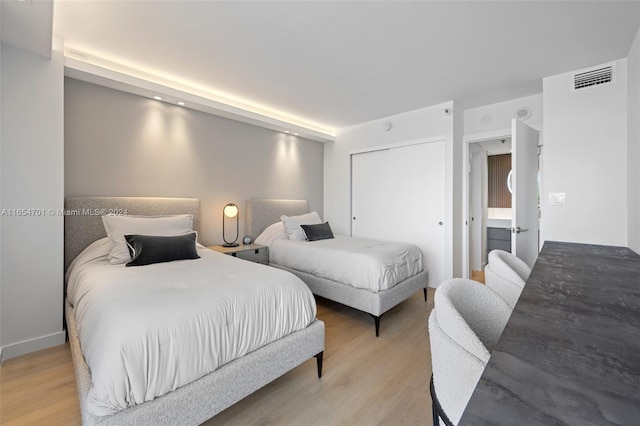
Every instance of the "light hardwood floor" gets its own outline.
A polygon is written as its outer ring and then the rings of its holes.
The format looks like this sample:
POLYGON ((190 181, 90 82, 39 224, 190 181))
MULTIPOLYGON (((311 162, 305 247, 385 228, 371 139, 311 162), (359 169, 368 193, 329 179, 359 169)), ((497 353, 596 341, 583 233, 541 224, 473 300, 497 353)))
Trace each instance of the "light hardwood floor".
POLYGON ((479 282, 484 284, 485 282, 485 278, 484 271, 479 271, 473 270, 471 279, 479 282))
POLYGON ((5 361, 0 367, 0 424, 7 425, 80 425, 80 414, 74 374, 70 351, 68 345, 61 345, 5 361))
MULTIPOLYGON (((369 315, 323 299, 318 299, 318 317, 326 323, 326 338, 323 375, 322 379, 317 379, 315 359, 310 360, 206 422, 207 426, 268 424, 277 425, 431 425, 431 405, 428 387, 431 373, 427 320, 433 305, 433 290, 430 288, 426 304, 421 291, 384 315, 381 321, 380 337, 376 339, 372 319, 369 315)), ((70 352, 66 344, 6 361, 0 366, 0 425, 80 425, 80 416, 70 352)))

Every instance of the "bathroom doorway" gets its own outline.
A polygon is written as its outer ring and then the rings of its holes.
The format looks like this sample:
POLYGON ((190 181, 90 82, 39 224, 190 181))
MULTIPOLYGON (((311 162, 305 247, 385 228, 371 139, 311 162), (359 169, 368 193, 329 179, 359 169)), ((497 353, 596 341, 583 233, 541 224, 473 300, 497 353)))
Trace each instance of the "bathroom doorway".
POLYGON ((467 228, 464 237, 464 267, 463 276, 471 278, 481 276, 487 261, 488 252, 493 249, 500 249, 511 252, 531 266, 535 263, 539 250, 539 173, 540 157, 539 132, 514 118, 511 130, 499 131, 492 134, 466 138, 465 159, 468 164, 468 178, 464 181, 465 213, 465 224, 467 228))
POLYGON ((483 270, 487 260, 487 253, 492 249, 497 248, 511 252, 511 234, 512 220, 511 197, 511 136, 470 143, 469 146, 469 265, 471 277, 477 276, 483 270))

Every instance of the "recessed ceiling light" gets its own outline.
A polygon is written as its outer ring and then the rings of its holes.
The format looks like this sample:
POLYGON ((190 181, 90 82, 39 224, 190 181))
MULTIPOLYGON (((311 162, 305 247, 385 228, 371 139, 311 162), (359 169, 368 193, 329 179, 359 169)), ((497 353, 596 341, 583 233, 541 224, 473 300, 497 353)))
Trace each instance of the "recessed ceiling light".
POLYGON ((290 131, 289 130, 285 130, 285 133, 290 133, 290 131))
POLYGON ((153 99, 160 101, 163 99, 161 96, 155 95, 157 96, 153 96, 153 99))
POLYGON ((298 133, 294 133, 295 136, 298 136, 298 133))
POLYGON ((186 105, 185 102, 180 101, 176 103, 180 106, 184 106, 186 105))

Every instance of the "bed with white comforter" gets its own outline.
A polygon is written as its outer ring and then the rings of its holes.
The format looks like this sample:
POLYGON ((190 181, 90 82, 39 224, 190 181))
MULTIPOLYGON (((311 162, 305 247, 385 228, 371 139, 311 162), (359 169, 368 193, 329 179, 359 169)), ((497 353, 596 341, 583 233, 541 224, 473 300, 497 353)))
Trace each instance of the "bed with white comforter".
POLYGON ((291 272, 302 279, 314 294, 371 314, 374 318, 376 335, 379 335, 380 316, 422 289, 426 301, 428 280, 428 271, 424 270, 423 254, 416 245, 394 242, 378 241, 333 235, 328 222, 322 223, 317 212, 309 212, 307 200, 254 199, 247 202, 247 232, 257 236, 255 243, 269 246, 269 261, 271 266, 291 272), (327 234, 319 238, 309 238, 307 234, 311 229, 301 229, 306 225, 317 226, 313 233, 327 234))
POLYGON ((353 238, 337 235, 332 239, 327 239, 316 241, 306 241, 283 239, 276 239, 267 242, 270 248, 270 262, 285 266, 338 282, 347 283, 356 288, 365 289, 376 292, 390 289, 398 283, 422 271, 423 267, 422 254, 419 248, 413 245, 353 238))
POLYGON ((69 268, 67 298, 74 310, 78 334, 85 359, 91 371, 93 385, 87 400, 90 412, 96 415, 108 415, 155 398, 208 374, 229 362, 293 332, 306 328, 316 317, 316 308, 312 293, 299 279, 288 273, 221 254, 202 247, 198 249, 199 259, 177 261, 130 268, 123 264, 113 265, 108 262, 109 241, 106 237, 89 246, 69 268))
POLYGON ((65 275, 65 321, 74 368, 83 425, 118 426, 125 424, 167 426, 200 424, 312 358, 316 359, 318 377, 321 377, 324 346, 324 324, 315 317, 315 303, 304 283, 292 275, 211 251, 196 244, 200 221, 200 200, 191 198, 127 197, 66 197, 65 208, 70 214, 64 217, 65 275), (103 217, 92 212, 113 212, 103 217))
POLYGON ((110 264, 107 260, 109 241, 105 238, 95 242, 82 252, 68 270, 67 300, 73 311, 81 348, 92 377, 92 386, 86 401, 91 414, 100 416, 112 414, 163 395, 212 372, 228 363, 298 330, 305 329, 316 317, 316 307, 313 295, 301 280, 287 272, 220 254, 200 246, 198 252, 200 259, 175 261, 138 267, 127 267, 123 264, 110 264))

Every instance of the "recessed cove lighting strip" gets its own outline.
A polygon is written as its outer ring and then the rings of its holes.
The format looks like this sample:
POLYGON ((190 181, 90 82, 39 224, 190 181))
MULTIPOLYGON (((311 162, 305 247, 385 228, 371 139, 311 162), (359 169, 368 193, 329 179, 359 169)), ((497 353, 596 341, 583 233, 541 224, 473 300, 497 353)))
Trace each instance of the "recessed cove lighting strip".
POLYGON ((302 138, 323 142, 332 142, 335 138, 336 130, 331 128, 264 107, 222 97, 205 89, 175 81, 138 69, 67 47, 65 51, 65 76, 118 90, 143 96, 148 98, 150 94, 163 98, 181 106, 187 105, 192 109, 281 132, 286 129, 299 134, 302 138))

